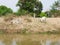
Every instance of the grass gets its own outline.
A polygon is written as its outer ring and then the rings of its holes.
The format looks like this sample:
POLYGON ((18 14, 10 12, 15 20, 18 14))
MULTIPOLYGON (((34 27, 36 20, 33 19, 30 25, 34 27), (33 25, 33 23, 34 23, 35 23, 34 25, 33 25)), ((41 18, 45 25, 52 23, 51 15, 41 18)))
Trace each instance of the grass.
POLYGON ((54 30, 52 31, 40 32, 34 32, 36 33, 32 32, 34 33, 28 32, 28 29, 24 28, 25 29, 22 29, 19 31, 11 33, 9 32, 7 33, 6 30, 0 30, 0 34, 24 34, 24 35, 27 34, 27 35, 30 34, 60 34, 60 31, 59 30, 57 31, 54 30))
POLYGON ((40 45, 40 42, 38 41, 27 40, 23 40, 25 41, 17 42, 17 45, 40 45))
POLYGON ((7 32, 4 30, 0 29, 0 34, 5 34, 7 32))
POLYGON ((45 32, 38 32, 38 34, 60 34, 60 31, 47 31, 45 32))

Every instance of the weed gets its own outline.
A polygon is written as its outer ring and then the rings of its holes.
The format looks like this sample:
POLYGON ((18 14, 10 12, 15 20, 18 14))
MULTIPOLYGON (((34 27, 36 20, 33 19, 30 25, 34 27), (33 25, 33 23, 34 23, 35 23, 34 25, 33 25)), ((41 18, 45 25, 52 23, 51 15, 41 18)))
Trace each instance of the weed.
POLYGON ((21 29, 19 33, 22 34, 26 34, 27 29, 25 28, 23 29, 21 29))

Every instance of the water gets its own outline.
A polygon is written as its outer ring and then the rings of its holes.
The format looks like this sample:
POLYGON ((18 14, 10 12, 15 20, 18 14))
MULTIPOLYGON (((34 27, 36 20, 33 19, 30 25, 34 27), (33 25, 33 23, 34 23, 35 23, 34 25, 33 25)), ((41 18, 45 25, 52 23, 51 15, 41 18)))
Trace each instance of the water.
POLYGON ((46 45, 51 45, 51 42, 53 41, 47 40, 46 41, 46 45))
POLYGON ((0 45, 5 45, 2 41, 1 39, 0 41, 0 45))
POLYGON ((0 33, 0 45, 60 45, 60 36, 58 35, 25 35, 15 34, 13 35, 14 34, 10 35, 12 34, 4 35, 6 34, 1 35, 0 33))
POLYGON ((15 40, 13 40, 12 43, 12 45, 17 45, 15 40))

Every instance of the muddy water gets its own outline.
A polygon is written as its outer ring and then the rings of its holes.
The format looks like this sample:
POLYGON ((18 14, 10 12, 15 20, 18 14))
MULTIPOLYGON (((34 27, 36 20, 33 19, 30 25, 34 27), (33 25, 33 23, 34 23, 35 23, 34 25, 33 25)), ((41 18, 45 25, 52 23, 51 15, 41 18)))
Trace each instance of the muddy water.
POLYGON ((0 45, 60 45, 60 35, 35 35, 37 34, 33 35, 35 34, 31 35, 33 34, 29 35, 25 35, 15 34, 0 34, 0 45))

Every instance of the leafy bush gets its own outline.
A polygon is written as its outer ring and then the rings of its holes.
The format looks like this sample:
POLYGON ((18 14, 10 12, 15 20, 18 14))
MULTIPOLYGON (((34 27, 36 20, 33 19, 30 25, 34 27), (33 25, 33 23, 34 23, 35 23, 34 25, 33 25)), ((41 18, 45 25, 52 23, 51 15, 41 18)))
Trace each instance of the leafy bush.
POLYGON ((40 17, 44 17, 42 16, 48 17, 46 16, 48 15, 43 12, 41 12, 40 17))
POLYGON ((27 11, 25 10, 18 10, 18 12, 16 12, 17 17, 18 16, 27 14, 27 11))
POLYGON ((6 8, 8 7, 2 5, 1 7, 0 5, 0 16, 5 15, 9 13, 13 13, 13 12, 10 8, 6 8))

